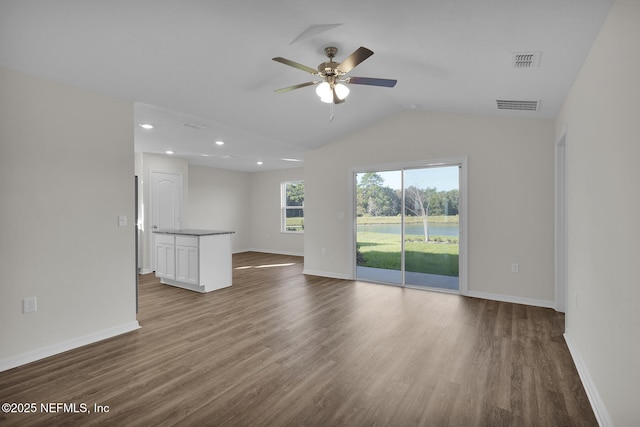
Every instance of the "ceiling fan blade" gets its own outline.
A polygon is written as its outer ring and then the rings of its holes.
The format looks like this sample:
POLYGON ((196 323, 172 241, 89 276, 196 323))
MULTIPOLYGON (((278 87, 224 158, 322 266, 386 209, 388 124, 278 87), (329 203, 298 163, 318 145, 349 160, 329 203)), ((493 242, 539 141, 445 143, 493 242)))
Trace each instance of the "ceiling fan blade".
POLYGON ((281 63, 296 68, 300 70, 314 75, 318 75, 318 71, 317 70, 299 63, 280 57, 274 57, 273 60, 281 63))
POLYGON ((349 57, 344 60, 338 65, 337 70, 343 73, 347 73, 352 70, 352 69, 372 55, 374 52, 364 47, 359 47, 356 51, 352 53, 349 57))
POLYGON ((373 86, 390 87, 394 87, 398 80, 388 79, 375 78, 361 77, 349 77, 347 80, 348 83, 354 84, 369 85, 373 86))
POLYGON ((308 82, 295 85, 275 90, 274 92, 279 93, 284 93, 292 90, 309 86, 317 84, 319 82, 313 81, 309 82, 308 82))

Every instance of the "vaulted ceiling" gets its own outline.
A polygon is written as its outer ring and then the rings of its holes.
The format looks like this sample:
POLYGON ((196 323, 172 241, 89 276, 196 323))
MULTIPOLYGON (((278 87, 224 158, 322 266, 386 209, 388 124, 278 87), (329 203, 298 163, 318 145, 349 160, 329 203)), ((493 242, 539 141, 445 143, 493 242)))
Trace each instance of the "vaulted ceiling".
POLYGON ((135 102, 135 123, 151 123, 156 127, 149 131, 135 126, 135 151, 161 153, 170 150, 194 164, 244 171, 300 167, 306 152, 401 111, 411 109, 553 119, 559 111, 614 0, 353 0, 347 1, 265 0, 135 0, 97 1, 65 0, 0 0, 0 66, 135 102), (336 45, 338 63, 362 45, 375 52, 348 75, 397 79, 396 88, 350 85, 351 92, 345 103, 336 105, 330 122, 330 105, 320 102, 312 86, 281 94, 273 90, 312 80, 314 76, 271 60, 277 55, 314 68, 325 60, 324 47, 336 45), (498 109, 497 100, 537 101, 537 109, 527 111, 498 109), (513 66, 514 53, 538 54, 538 62, 529 67, 513 66))

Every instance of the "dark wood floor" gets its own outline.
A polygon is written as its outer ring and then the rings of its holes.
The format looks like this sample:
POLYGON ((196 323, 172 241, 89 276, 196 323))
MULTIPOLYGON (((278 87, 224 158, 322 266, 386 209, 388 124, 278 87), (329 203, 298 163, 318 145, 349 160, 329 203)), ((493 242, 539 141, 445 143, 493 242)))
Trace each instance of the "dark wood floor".
POLYGON ((343 426, 573 426, 593 426, 597 424, 562 336, 564 317, 553 310, 409 289, 301 275, 303 258, 245 252, 234 256, 234 286, 205 295, 162 285, 151 274, 140 277, 140 330, 1 373, 0 402, 38 402, 85 403, 92 412, 94 403, 109 407, 109 413, 70 413, 0 414, 1 425, 86 425, 343 426))

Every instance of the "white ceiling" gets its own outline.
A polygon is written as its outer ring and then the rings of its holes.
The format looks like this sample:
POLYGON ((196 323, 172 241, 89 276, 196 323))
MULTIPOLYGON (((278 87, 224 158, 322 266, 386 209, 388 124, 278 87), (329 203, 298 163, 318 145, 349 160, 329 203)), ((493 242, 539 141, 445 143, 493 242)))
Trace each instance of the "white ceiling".
POLYGON ((151 131, 135 128, 136 151, 163 153, 167 149, 195 164, 244 171, 299 167, 303 163, 280 160, 285 158, 302 160, 306 150, 315 148, 404 110, 412 109, 524 117, 555 118, 614 0, 328 0, 319 1, 297 0, 114 0, 110 1, 56 0, 0 0, 0 65, 64 83, 135 102, 135 123, 149 122, 157 126, 151 131), (273 93, 275 89, 312 80, 312 75, 270 60, 278 55, 314 68, 325 59, 323 51, 328 44, 339 48, 338 63, 361 45, 376 52, 348 75, 398 79, 395 89, 353 85, 347 102, 334 107, 335 120, 329 121, 329 105, 320 102, 311 86, 282 94, 273 93), (519 70, 511 66, 511 53, 541 51, 539 67, 519 70), (496 99, 539 101, 539 111, 503 111, 496 108, 496 99), (191 122, 206 127, 198 130, 182 125, 191 122), (214 145, 217 138, 227 142, 222 148, 214 145))

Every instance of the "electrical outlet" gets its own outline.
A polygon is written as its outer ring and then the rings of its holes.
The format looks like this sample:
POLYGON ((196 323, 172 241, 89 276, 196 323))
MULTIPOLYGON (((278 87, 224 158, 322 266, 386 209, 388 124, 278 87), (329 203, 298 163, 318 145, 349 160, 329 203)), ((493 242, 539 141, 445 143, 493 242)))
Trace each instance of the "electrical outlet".
POLYGON ((34 297, 23 298, 23 313, 27 313, 36 312, 37 310, 37 299, 38 298, 34 297))
POLYGON ((321 254, 324 256, 326 254, 326 250, 325 248, 321 248, 321 254))
POLYGON ((519 264, 515 263, 512 263, 511 269, 512 273, 518 273, 519 271, 519 264))

